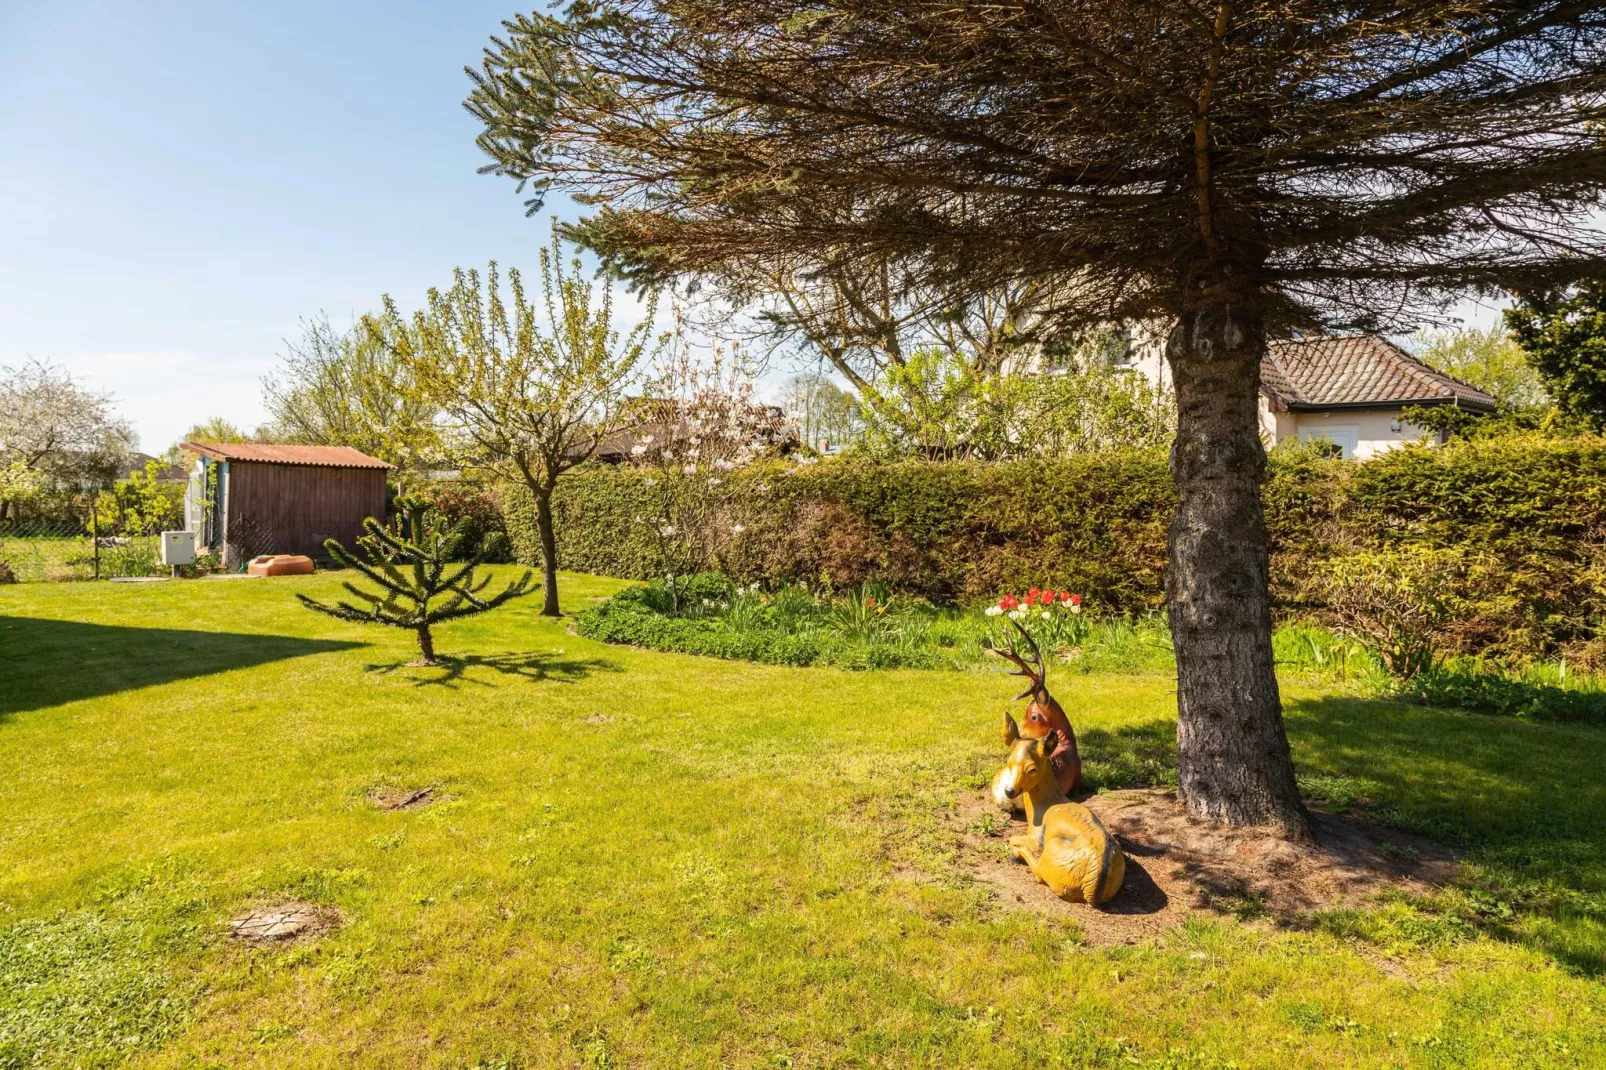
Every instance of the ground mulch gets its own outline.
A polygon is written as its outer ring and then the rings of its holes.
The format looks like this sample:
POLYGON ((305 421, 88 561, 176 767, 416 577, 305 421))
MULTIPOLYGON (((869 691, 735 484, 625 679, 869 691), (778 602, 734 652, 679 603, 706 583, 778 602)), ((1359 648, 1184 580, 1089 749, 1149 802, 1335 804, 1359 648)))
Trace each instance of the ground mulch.
POLYGON ((1089 945, 1136 943, 1161 934, 1195 912, 1266 922, 1285 927, 1305 927, 1317 911, 1361 905, 1386 890, 1397 888, 1425 892, 1452 880, 1458 863, 1452 852, 1417 836, 1343 815, 1312 812, 1315 844, 1293 843, 1266 829, 1234 828, 1192 817, 1172 791, 1160 788, 1103 792, 1081 799, 1119 839, 1127 858, 1125 884, 1115 898, 1101 908, 1065 902, 1048 891, 1025 865, 1008 859, 1006 840, 1026 827, 1020 817, 1006 819, 982 793, 967 793, 957 809, 965 867, 978 882, 992 889, 1000 905, 1010 909, 1025 909, 1076 921, 1089 945), (991 810, 1003 827, 988 836, 981 817, 991 810))

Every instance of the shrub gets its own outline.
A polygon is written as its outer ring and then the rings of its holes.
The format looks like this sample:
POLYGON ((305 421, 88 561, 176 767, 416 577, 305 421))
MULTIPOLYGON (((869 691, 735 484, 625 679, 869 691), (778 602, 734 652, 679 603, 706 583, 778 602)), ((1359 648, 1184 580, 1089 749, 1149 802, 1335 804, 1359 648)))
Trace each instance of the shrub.
POLYGON ((413 496, 429 505, 445 528, 455 528, 463 524, 464 540, 461 552, 465 557, 475 557, 485 550, 485 563, 507 563, 512 558, 504 533, 503 513, 496 496, 487 488, 468 482, 453 480, 427 481, 418 486, 413 496))
MULTIPOLYGON (((837 460, 810 465, 765 464, 729 474, 719 523, 743 528, 721 550, 723 567, 737 580, 774 589, 793 583, 844 590, 873 578, 895 592, 924 598, 938 605, 973 604, 1051 576, 1119 614, 1136 615, 1162 606, 1167 531, 1173 503, 1165 455, 1157 450, 1085 455, 1060 462, 866 464, 837 460)), ((1514 437, 1399 450, 1363 463, 1324 459, 1308 448, 1273 449, 1263 496, 1271 542, 1271 583, 1280 611, 1334 622, 1323 592, 1332 561, 1356 554, 1454 550, 1476 559, 1480 582, 1437 626, 1435 648, 1444 653, 1490 652, 1519 658, 1559 652, 1606 662, 1598 625, 1606 609, 1606 439, 1514 437)), ((649 514, 652 502, 641 473, 598 468, 575 474, 557 494, 559 554, 566 568, 638 579, 665 575, 657 549, 635 518, 649 514)), ((527 496, 514 489, 501 495, 505 521, 518 561, 539 559, 527 496)))
POLYGON ((1606 723, 1606 692, 1592 679, 1585 686, 1569 687, 1526 679, 1515 674, 1457 660, 1431 669, 1399 684, 1393 692, 1396 696, 1427 704, 1537 720, 1606 723))

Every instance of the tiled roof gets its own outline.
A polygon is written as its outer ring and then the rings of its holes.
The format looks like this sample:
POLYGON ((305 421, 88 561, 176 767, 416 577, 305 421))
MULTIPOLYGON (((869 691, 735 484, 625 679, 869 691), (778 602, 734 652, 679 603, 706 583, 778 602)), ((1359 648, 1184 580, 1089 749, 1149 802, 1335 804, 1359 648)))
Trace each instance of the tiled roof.
POLYGON ((1288 409, 1313 409, 1429 402, 1454 402, 1462 407, 1480 411, 1494 411, 1497 403, 1492 396, 1415 358, 1376 334, 1273 342, 1262 362, 1262 390, 1288 409))
POLYGON ((393 467, 352 447, 250 443, 218 443, 184 442, 182 448, 197 454, 219 460, 275 464, 384 469, 393 467))

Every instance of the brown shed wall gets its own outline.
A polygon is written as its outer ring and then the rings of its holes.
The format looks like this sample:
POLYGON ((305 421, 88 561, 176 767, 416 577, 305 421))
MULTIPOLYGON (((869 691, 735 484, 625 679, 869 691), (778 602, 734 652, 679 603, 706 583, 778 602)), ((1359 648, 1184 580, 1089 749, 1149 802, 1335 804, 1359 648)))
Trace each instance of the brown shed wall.
POLYGON ((230 461, 226 502, 230 542, 247 530, 257 533, 248 551, 252 553, 293 553, 324 556, 323 539, 332 537, 350 547, 361 532, 364 517, 385 518, 385 469, 257 463, 230 461))

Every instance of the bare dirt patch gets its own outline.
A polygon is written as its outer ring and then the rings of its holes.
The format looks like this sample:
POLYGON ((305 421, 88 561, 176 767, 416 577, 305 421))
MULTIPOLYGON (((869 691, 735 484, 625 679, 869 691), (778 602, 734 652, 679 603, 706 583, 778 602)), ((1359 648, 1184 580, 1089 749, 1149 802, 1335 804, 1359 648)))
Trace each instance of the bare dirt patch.
POLYGON ((419 809, 436 802, 445 801, 447 797, 441 793, 436 786, 413 789, 379 789, 368 796, 371 803, 381 810, 390 811, 419 809))
POLYGON ((1319 910, 1361 904, 1389 887, 1426 891, 1453 878, 1457 862, 1449 850, 1409 834, 1346 817, 1312 812, 1316 844, 1293 844, 1266 830, 1231 828, 1191 817, 1170 790, 1148 789, 1104 792, 1082 800, 1119 839, 1127 857, 1126 880, 1120 893, 1102 909, 1062 901, 1047 890, 1025 865, 1008 860, 1006 839, 1026 827, 1019 818, 1008 819, 980 794, 966 794, 959 806, 965 864, 975 879, 992 888, 1004 907, 1031 910, 1076 921, 1091 945, 1135 943, 1179 924, 1188 914, 1204 912, 1298 928, 1319 910))
POLYGON ((615 720, 613 716, 603 713, 595 713, 581 718, 581 723, 594 726, 611 723, 615 720))
POLYGON ((229 935, 235 939, 258 946, 281 945, 313 938, 337 926, 340 920, 339 913, 332 908, 301 901, 290 900, 261 905, 228 922, 229 935))

